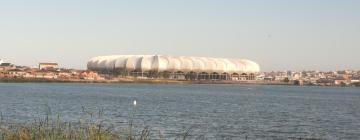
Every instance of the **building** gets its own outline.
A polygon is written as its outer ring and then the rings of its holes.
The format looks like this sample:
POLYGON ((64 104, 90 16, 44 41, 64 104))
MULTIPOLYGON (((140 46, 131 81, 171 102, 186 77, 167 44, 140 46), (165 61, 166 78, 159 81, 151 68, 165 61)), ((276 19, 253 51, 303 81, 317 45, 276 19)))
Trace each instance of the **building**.
POLYGON ((91 71, 88 70, 80 72, 80 79, 89 80, 105 80, 105 79, 98 75, 98 73, 91 71))
POLYGON ((9 77, 14 78, 24 78, 27 73, 27 72, 24 71, 19 69, 11 69, 13 70, 8 70, 7 72, 9 76, 9 77))
POLYGON ((0 60, 0 65, 3 63, 5 62, 1 59, 0 60))
POLYGON ((39 63, 39 69, 42 70, 53 69, 57 69, 58 68, 58 64, 56 63, 39 63))
POLYGON ((10 63, 1 63, 0 66, 0 71, 6 71, 14 69, 16 69, 16 66, 10 63))
POLYGON ((28 78, 33 78, 48 79, 58 79, 58 77, 56 73, 55 72, 40 70, 39 71, 29 72, 23 77, 28 78))
POLYGON ((138 77, 157 78, 176 79, 191 80, 255 80, 257 72, 258 74, 260 70, 259 65, 252 61, 244 59, 231 59, 221 58, 199 57, 176 56, 156 55, 115 55, 111 56, 101 56, 90 59, 87 65, 88 69, 96 71, 102 74, 106 74, 116 76, 125 76, 138 77))

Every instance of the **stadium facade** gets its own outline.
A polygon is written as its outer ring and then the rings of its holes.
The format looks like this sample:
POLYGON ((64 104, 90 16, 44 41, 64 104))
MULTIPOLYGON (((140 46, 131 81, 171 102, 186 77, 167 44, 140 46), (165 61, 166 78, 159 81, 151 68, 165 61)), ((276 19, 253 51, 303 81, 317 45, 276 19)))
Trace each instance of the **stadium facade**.
POLYGON ((221 58, 199 57, 178 56, 156 55, 112 55, 110 56, 102 56, 91 58, 87 64, 88 69, 96 71, 102 74, 107 74, 113 76, 121 76, 128 77, 126 76, 136 77, 159 78, 191 80, 255 80, 255 75, 261 70, 258 64, 252 61, 244 59, 231 59, 221 58))

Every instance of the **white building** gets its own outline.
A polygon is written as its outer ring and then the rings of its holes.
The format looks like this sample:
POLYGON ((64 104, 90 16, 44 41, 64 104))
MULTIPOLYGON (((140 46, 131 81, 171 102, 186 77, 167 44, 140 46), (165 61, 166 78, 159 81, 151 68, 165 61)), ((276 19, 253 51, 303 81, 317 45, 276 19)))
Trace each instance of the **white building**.
POLYGON ((58 68, 58 64, 56 63, 39 63, 39 68, 40 70, 47 69, 57 69, 58 68))
POLYGON ((190 79, 205 79, 209 80, 220 79, 226 80, 230 79, 237 80, 255 80, 255 75, 261 70, 258 64, 252 61, 244 59, 231 59, 221 58, 199 57, 176 56, 156 55, 113 55, 111 56, 101 56, 90 59, 87 65, 88 69, 97 71, 101 73, 105 73, 112 74, 116 73, 122 75, 132 76, 153 77, 158 77, 156 75, 168 75, 162 77, 169 77, 176 78, 181 77, 187 79, 191 77, 190 79))

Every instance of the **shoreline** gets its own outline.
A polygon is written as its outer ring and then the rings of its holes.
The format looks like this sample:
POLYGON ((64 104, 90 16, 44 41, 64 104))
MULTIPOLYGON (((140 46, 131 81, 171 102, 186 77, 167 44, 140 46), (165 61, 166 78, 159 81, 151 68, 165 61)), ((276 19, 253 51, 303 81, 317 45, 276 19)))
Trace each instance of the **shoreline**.
MULTIPOLYGON (((114 84, 128 83, 137 84, 135 83, 144 84, 203 84, 236 85, 274 85, 295 86, 301 86, 290 82, 268 81, 213 81, 209 80, 197 81, 178 80, 164 79, 152 79, 130 78, 120 78, 112 80, 96 80, 74 79, 56 79, 34 78, 0 78, 0 83, 102 83, 107 84, 105 83, 114 84)), ((304 86, 329 87, 360 87, 358 86, 333 86, 313 85, 301 85, 304 86)))
POLYGON ((193 81, 181 80, 161 79, 150 79, 130 78, 122 78, 111 80, 94 80, 74 79, 55 79, 35 78, 0 78, 0 83, 139 83, 160 84, 236 84, 257 85, 295 85, 291 83, 279 82, 255 81, 219 81, 211 80, 193 81))

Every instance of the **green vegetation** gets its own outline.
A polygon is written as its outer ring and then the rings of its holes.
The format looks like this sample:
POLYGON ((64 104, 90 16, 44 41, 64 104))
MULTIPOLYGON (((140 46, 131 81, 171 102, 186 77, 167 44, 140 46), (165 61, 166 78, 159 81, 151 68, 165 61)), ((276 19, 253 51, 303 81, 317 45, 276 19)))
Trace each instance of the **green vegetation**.
MULTIPOLYGON (((136 133, 132 124, 132 120, 129 127, 120 132, 117 132, 106 127, 100 122, 89 121, 83 122, 85 120, 81 120, 77 123, 68 123, 62 122, 59 116, 55 119, 49 119, 49 115, 42 119, 37 119, 30 123, 10 123, 4 120, 1 114, 0 127, 0 140, 150 140, 150 132, 147 127, 136 133)), ((162 139, 162 137, 159 133, 159 138, 156 139, 162 139)), ((101 115, 101 112, 98 114, 101 115)))
POLYGON ((356 82, 356 83, 351 84, 356 87, 360 87, 360 82, 356 82))
MULTIPOLYGON (((160 131, 159 133, 150 134, 150 129, 147 127, 140 129, 136 129, 133 124, 133 119, 134 114, 131 114, 129 123, 127 127, 118 131, 111 129, 111 127, 107 127, 103 122, 105 121, 98 121, 90 120, 97 117, 101 118, 103 114, 102 110, 97 113, 88 113, 83 107, 83 113, 88 117, 82 117, 79 121, 75 123, 65 122, 62 121, 59 115, 54 119, 51 119, 48 114, 43 118, 35 120, 29 123, 16 123, 5 121, 0 113, 0 140, 148 140, 152 139, 165 140, 160 131)), ((191 129, 187 129, 183 134, 179 134, 175 140, 182 140, 189 139, 191 129)), ((307 138, 296 138, 290 137, 285 139, 298 140, 319 140, 321 139, 307 138)), ((203 134, 201 137, 195 139, 207 139, 203 134)), ((252 139, 245 136, 244 139, 252 139)))
MULTIPOLYGON (((8 124, 10 123, 5 124, 2 121, 0 124, 0 140, 148 140, 153 139, 164 140, 164 137, 159 132, 157 136, 151 136, 150 131, 147 127, 143 129, 139 132, 135 133, 132 125, 130 123, 129 127, 120 132, 116 132, 105 127, 100 123, 91 123, 81 124, 63 123, 59 118, 54 121, 51 121, 47 119, 38 120, 28 124, 23 123, 23 124, 18 123, 8 124)), ((188 131, 183 134, 178 136, 177 140, 184 140, 188 138, 190 132, 188 131)), ((310 138, 295 138, 291 137, 286 139, 297 140, 320 140, 322 139, 310 138)), ((251 139, 246 136, 244 139, 251 139)), ((203 137, 199 139, 207 139, 203 137)))
MULTIPOLYGON (((0 135, 0 139, 5 140, 110 140, 121 139, 121 138, 102 128, 101 125, 92 124, 76 128, 77 127, 72 127, 70 123, 68 125, 62 124, 58 121, 54 122, 41 121, 39 122, 33 123, 29 125, 25 125, 17 124, 10 126, 4 127, 6 126, 1 126, 0 135)), ((128 139, 133 139, 132 137, 128 139)))

